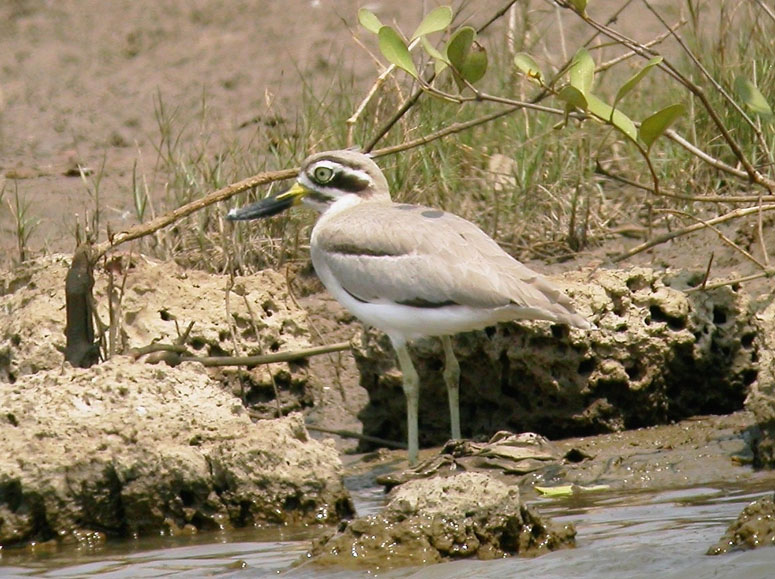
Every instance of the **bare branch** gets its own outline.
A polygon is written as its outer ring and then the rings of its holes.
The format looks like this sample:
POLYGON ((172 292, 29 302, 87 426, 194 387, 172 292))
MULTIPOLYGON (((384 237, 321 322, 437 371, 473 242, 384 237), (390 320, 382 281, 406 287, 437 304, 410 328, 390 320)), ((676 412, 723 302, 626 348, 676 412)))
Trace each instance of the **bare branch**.
POLYGON ((738 209, 702 223, 697 223, 675 231, 665 233, 657 236, 625 252, 618 254, 612 258, 613 263, 617 263, 644 251, 678 237, 692 233, 708 227, 708 225, 714 225, 738 218, 753 214, 759 211, 765 212, 775 210, 775 203, 760 206, 738 209))

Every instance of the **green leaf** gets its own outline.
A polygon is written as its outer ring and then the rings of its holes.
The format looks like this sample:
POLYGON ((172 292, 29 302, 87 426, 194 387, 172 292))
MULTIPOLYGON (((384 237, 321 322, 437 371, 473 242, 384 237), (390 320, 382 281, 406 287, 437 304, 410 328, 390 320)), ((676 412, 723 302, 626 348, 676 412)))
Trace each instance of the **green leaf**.
POLYGON ((383 25, 377 16, 372 12, 365 8, 358 9, 358 19, 361 25, 367 30, 375 34, 378 34, 380 29, 383 25))
POLYGON ((685 108, 683 104, 673 104, 655 113, 643 121, 640 127, 639 136, 642 142, 646 145, 647 149, 650 149, 655 140, 660 136, 681 116, 685 113, 685 108))
POLYGON ((561 496, 568 496, 573 494, 573 484, 568 484, 566 485, 555 486, 551 487, 547 487, 535 485, 534 489, 540 493, 546 496, 554 497, 561 496))
POLYGON ((529 54, 522 52, 515 54, 514 61, 517 68, 528 78, 538 80, 542 85, 544 78, 543 73, 542 72, 534 60, 529 54))
POLYGON ((738 96, 749 110, 755 114, 767 117, 771 116, 773 112, 764 96, 756 86, 756 85, 743 76, 736 76, 734 83, 735 89, 738 96))
POLYGON ((418 73, 405 42, 397 32, 389 26, 382 26, 378 33, 379 47, 382 54, 389 62, 397 67, 402 69, 414 77, 418 79, 418 73))
POLYGON ((459 70, 461 77, 471 84, 474 84, 482 78, 486 72, 488 64, 488 59, 486 50, 478 42, 474 41, 468 54, 462 66, 459 70))
POLYGON ((623 84, 618 91, 613 106, 616 107, 617 103, 633 89, 645 76, 651 69, 661 63, 663 59, 660 55, 649 60, 646 65, 623 84))
POLYGON ((436 75, 440 74, 449 64, 445 56, 430 43, 424 35, 419 39, 426 53, 434 60, 434 68, 436 75))
POLYGON ((575 55, 571 63, 569 74, 570 78, 570 84, 586 95, 591 91, 593 84, 595 67, 594 62, 590 54, 585 48, 581 48, 575 55))
POLYGON ((452 22, 453 14, 451 7, 447 6, 440 6, 433 10, 425 17, 412 36, 412 39, 445 29, 452 22))
POLYGON ((464 65, 465 60, 469 53, 476 34, 475 30, 469 26, 463 26, 453 33, 446 47, 446 54, 448 61, 456 70, 460 71, 464 65))
POLYGON ((615 109, 593 94, 587 94, 586 97, 588 104, 588 111, 602 120, 611 124, 629 138, 633 141, 637 141, 638 133, 637 129, 634 123, 630 118, 620 111, 615 109))
POLYGON ((587 5, 587 0, 569 0, 569 2, 574 9, 581 14, 585 14, 585 9, 587 5))
POLYGON ((576 108, 586 112, 588 106, 587 99, 581 91, 570 85, 566 85, 558 94, 558 98, 559 98, 572 108, 576 108))
POLYGON ((420 41, 424 49, 428 55, 436 61, 442 61, 443 63, 448 64, 445 56, 428 41, 426 37, 422 36, 420 41))

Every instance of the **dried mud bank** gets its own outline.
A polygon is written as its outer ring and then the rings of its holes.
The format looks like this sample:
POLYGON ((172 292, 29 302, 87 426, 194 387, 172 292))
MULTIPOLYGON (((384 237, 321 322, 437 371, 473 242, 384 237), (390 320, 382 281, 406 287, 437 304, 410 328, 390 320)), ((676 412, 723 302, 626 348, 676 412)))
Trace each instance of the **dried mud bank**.
POLYGON ((352 513, 352 504, 341 480, 341 464, 334 446, 310 440, 299 412, 282 419, 252 422, 240 400, 225 390, 195 363, 174 368, 139 364, 123 356, 88 369, 47 370, 20 378, 13 384, 0 382, 0 448, 0 545, 89 535, 94 532, 122 536, 168 531, 212 529, 271 523, 333 523, 352 513))
MULTIPOLYGON (((599 327, 587 333, 544 322, 513 323, 457 336, 453 342, 461 368, 461 422, 464 437, 487 436, 498 430, 538 432, 552 439, 593 434, 666 423, 695 415, 728 413, 742 408, 745 397, 758 378, 760 349, 759 330, 750 301, 745 292, 726 287, 706 292, 686 293, 682 291, 699 283, 701 275, 660 273, 644 267, 627 270, 600 270, 590 273, 572 273, 554 280, 565 287, 583 313, 599 327)), ((400 373, 395 366, 394 355, 385 336, 368 330, 355 354, 363 386, 368 390, 370 401, 361 414, 366 434, 394 440, 405 440, 404 407, 400 373)), ((412 351, 423 387, 420 398, 421 446, 439 445, 447 440, 449 431, 446 394, 442 376, 443 354, 438 339, 417 340, 412 351)))
MULTIPOLYGON (((0 545, 52 538, 89 539, 162 530, 180 531, 266 523, 336 522, 353 514, 335 447, 309 439, 300 413, 279 420, 254 422, 247 408, 270 416, 275 408, 273 377, 285 412, 310 408, 322 387, 304 362, 243 370, 204 369, 194 363, 148 365, 121 355, 87 370, 62 365, 65 317, 64 282, 69 258, 55 255, 29 263, 1 277, 0 290, 0 545)), ((468 437, 503 430, 534 430, 555 438, 669 422, 694 414, 723 413, 741 408, 746 393, 754 416, 762 423, 771 415, 775 307, 756 314, 745 293, 728 288, 687 294, 680 290, 698 281, 688 274, 665 275, 637 267, 633 270, 570 274, 559 280, 599 329, 587 334, 541 323, 508 324, 455 339, 463 373, 463 423, 468 437)), ((300 349, 310 345, 306 315, 293 304, 280 274, 266 272, 235 280, 181 269, 172 264, 122 256, 111 287, 106 271, 98 271, 95 292, 100 317, 109 319, 107 304, 113 295, 116 351, 123 352, 158 342, 173 343, 187 332, 185 344, 191 354, 241 355, 300 349)), ((354 550, 398 564, 470 555, 535 554, 572 543, 572 529, 554 527, 524 507, 518 494, 503 495, 502 480, 481 472, 484 495, 474 499, 482 508, 458 509, 450 502, 431 500, 440 487, 469 501, 470 480, 448 481, 469 468, 460 456, 437 463, 433 478, 400 483, 383 513, 353 521, 316 549, 321 561, 342 563, 340 554, 354 550)), ((497 452, 489 448, 487 463, 509 461, 523 491, 532 484, 596 484, 605 478, 610 488, 637 488, 642 485, 682 486, 706 480, 709 472, 730 472, 729 461, 745 462, 753 420, 730 416, 729 437, 713 425, 677 424, 674 431, 626 431, 612 436, 609 447, 593 437, 524 453, 523 442, 496 440, 497 452), (656 484, 661 459, 684 465, 656 484), (708 459, 707 448, 720 447, 715 462, 708 459), (683 440, 694 449, 682 459, 683 440), (624 458, 621 444, 633 452, 624 458)), ((369 331, 355 354, 372 401, 361 413, 365 429, 387 438, 403 439, 404 401, 392 349, 369 331)), ((438 340, 422 340, 413 350, 423 381, 421 421, 425 444, 447 439, 447 411, 438 340)))
MULTIPOLYGON (((108 266, 113 275, 101 268, 95 270, 94 295, 99 316, 105 324, 114 319, 114 352, 120 354, 154 344, 177 344, 185 333, 185 346, 190 354, 199 356, 254 355, 303 349, 310 346, 307 316, 289 297, 285 277, 270 270, 236 279, 232 287, 228 276, 211 275, 195 270, 185 270, 171 262, 160 262, 137 255, 118 254, 108 266)), ((61 367, 65 345, 65 280, 71 256, 54 255, 28 262, 2 276, 0 280, 0 382, 13 382, 25 375, 61 367)), ((276 416, 275 387, 280 395, 280 404, 285 413, 310 407, 321 387, 303 362, 271 366, 272 376, 264 365, 247 372, 233 368, 215 371, 210 374, 244 399, 254 414, 268 418, 276 416)), ((163 351, 143 356, 142 361, 161 361, 167 356, 163 351)))
MULTIPOLYGON (((195 363, 149 365, 121 355, 85 370, 63 365, 64 325, 64 282, 68 259, 60 256, 38 260, 3 276, 0 302, 0 546, 48 539, 101 540, 107 535, 125 536, 162 531, 176 532, 271 523, 335 523, 354 510, 342 481, 341 464, 334 445, 309 439, 301 413, 275 420, 253 422, 244 404, 273 390, 266 368, 244 373, 207 370, 195 363)), ((270 272, 240 280, 225 306, 226 278, 182 271, 172 264, 159 264, 139 258, 127 266, 121 305, 114 310, 121 320, 116 335, 119 352, 159 341, 170 343, 194 320, 186 343, 193 351, 214 355, 221 353, 257 353, 308 346, 305 314, 289 305, 282 278, 270 272), (239 343, 240 352, 229 349, 239 343)), ((286 412, 309 404, 314 383, 303 365, 285 365, 274 374, 286 412)), ((95 293, 104 320, 108 288, 105 273, 99 273, 95 293)))

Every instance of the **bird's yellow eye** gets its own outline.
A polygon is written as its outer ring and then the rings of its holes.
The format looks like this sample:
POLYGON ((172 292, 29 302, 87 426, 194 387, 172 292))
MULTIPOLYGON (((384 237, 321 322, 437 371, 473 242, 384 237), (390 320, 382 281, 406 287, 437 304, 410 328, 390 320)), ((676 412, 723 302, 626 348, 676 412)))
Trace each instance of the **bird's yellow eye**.
POLYGON ((324 166, 319 166, 314 169, 313 177, 315 181, 321 184, 328 183, 332 179, 334 175, 334 171, 330 167, 324 166))

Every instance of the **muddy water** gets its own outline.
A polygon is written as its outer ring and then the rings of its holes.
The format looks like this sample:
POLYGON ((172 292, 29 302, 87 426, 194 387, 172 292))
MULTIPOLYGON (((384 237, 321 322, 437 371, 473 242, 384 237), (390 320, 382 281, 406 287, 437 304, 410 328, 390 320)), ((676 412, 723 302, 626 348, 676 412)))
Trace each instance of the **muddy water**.
MULTIPOLYGON (((186 538, 158 537, 108 545, 92 551, 66 548, 53 553, 32 555, 5 551, 0 562, 0 577, 154 577, 170 575, 189 577, 209 576, 238 577, 276 576, 345 578, 366 576, 435 578, 570 577, 618 578, 623 577, 663 577, 696 579, 706 577, 762 578, 775 576, 775 547, 717 557, 704 555, 708 547, 716 542, 746 504, 772 492, 775 487, 775 473, 755 474, 743 485, 736 483, 733 488, 723 483, 679 490, 601 493, 566 499, 537 499, 530 502, 540 511, 558 521, 573 521, 578 531, 576 549, 560 551, 535 559, 508 559, 484 562, 460 561, 421 568, 412 568, 373 573, 316 569, 304 566, 290 570, 290 565, 307 551, 310 531, 274 530, 246 530, 224 533, 203 534, 186 538)), ((371 487, 354 491, 360 514, 376 510, 382 502, 381 490, 371 487)))

